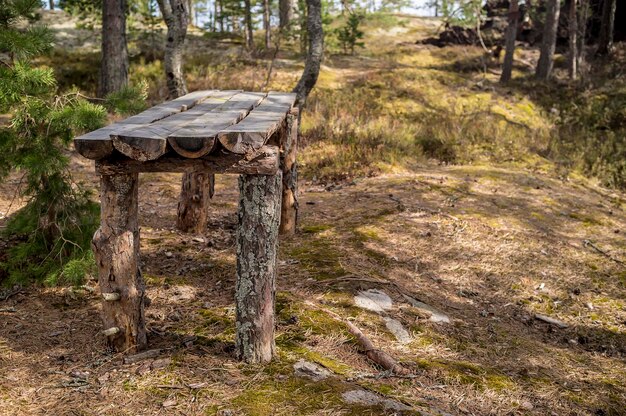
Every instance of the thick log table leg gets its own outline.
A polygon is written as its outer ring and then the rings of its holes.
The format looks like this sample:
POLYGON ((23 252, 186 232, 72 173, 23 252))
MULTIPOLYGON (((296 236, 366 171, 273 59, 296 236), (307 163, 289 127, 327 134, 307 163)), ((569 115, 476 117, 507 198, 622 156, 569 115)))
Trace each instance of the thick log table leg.
POLYGON ((147 341, 146 337, 144 313, 145 289, 139 267, 138 191, 138 173, 101 175, 101 225, 94 236, 92 244, 99 272, 99 283, 103 297, 102 310, 102 317, 104 325, 104 334, 107 338, 107 343, 117 351, 134 352, 145 347, 147 341))
POLYGON ((210 199, 213 195, 214 181, 214 174, 199 172, 183 173, 181 192, 178 205, 177 228, 183 232, 198 233, 202 233, 206 230, 208 218, 208 208, 210 199))
POLYGON ((239 202, 237 240, 236 326, 236 350, 239 358, 249 363, 271 362, 275 349, 274 336, 274 324, 275 283, 277 263, 278 235, 281 200, 281 171, 272 176, 254 175, 241 175, 239 181, 240 198, 239 202))
POLYGON ((297 166, 296 162, 298 131, 298 116, 297 111, 289 114, 287 118, 286 128, 281 139, 281 168, 283 176, 282 181, 282 206, 281 211, 280 234, 287 235, 294 234, 296 230, 298 209, 297 188, 297 166))

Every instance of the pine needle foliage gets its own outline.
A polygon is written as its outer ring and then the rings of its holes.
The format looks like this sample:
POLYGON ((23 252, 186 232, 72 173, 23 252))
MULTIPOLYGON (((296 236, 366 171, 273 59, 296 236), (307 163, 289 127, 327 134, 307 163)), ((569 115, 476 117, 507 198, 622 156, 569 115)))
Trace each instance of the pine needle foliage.
POLYGON ((6 283, 12 284, 36 278, 42 279, 56 276, 55 281, 59 282, 67 275, 72 284, 78 282, 77 271, 88 269, 94 261, 89 247, 91 237, 98 223, 98 205, 89 200, 89 193, 74 182, 68 169, 69 162, 67 147, 76 134, 101 127, 106 119, 106 107, 85 101, 75 90, 59 96, 53 71, 49 68, 39 68, 31 66, 30 59, 51 50, 52 36, 48 29, 35 23, 41 4, 38 0, 0 0, 0 113, 10 114, 10 122, 0 126, 0 180, 5 179, 12 170, 22 174, 20 196, 27 199, 28 204, 10 219, 4 232, 21 241, 9 249, 7 260, 0 266, 9 276, 6 283), (19 25, 24 21, 28 21, 29 25, 19 25))

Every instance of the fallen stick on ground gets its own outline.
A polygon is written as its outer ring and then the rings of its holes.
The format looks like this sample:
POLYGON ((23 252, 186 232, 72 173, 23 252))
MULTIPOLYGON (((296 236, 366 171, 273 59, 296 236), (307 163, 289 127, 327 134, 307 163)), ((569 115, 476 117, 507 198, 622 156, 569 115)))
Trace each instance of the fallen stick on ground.
POLYGON ((590 247, 600 254, 617 263, 622 265, 626 264, 622 260, 615 258, 608 253, 608 252, 603 250, 598 247, 591 241, 587 239, 586 238, 583 242, 584 246, 588 246, 590 247))
POLYGON ((335 320, 339 321, 347 326, 348 330, 356 339, 359 344, 365 351, 366 356, 372 361, 384 368, 386 370, 398 375, 409 375, 411 371, 401 366, 395 359, 385 352, 379 349, 375 348, 374 344, 363 333, 360 329, 350 322, 339 315, 332 311, 314 304, 314 303, 307 301, 306 304, 324 312, 335 320))

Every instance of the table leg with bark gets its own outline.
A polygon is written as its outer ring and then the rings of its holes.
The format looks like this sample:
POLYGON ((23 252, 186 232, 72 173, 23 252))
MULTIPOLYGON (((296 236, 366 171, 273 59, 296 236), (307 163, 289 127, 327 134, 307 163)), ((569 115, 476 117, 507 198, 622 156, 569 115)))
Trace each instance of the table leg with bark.
POLYGON ((236 351, 239 358, 249 363, 270 362, 275 352, 274 331, 275 320, 274 315, 276 270, 277 266, 278 236, 282 194, 282 172, 275 175, 240 175, 239 186, 240 195, 238 216, 237 249, 236 319, 236 351))
POLYGON ((101 225, 95 234, 92 243, 98 268, 99 282, 103 299, 102 306, 102 316, 107 344, 118 351, 133 352, 145 348, 147 343, 144 314, 145 288, 139 266, 138 190, 138 173, 120 173, 112 175, 101 175, 101 225))
POLYGON ((290 235, 294 234, 296 230, 298 210, 297 177, 297 166, 296 162, 298 133, 298 113, 295 107, 286 118, 286 126, 281 137, 281 151, 282 189, 282 204, 281 213, 280 234, 286 235, 290 235))

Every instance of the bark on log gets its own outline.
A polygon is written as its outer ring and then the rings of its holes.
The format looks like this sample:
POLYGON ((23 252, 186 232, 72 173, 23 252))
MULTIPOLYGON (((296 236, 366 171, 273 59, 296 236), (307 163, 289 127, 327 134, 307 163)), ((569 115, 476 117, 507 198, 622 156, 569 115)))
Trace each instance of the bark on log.
POLYGON ((280 227, 280 234, 286 235, 290 235, 294 234, 296 230, 298 210, 297 179, 297 165, 296 161, 297 151, 298 127, 298 112, 295 108, 287 117, 285 130, 282 135, 281 152, 282 188, 281 220, 280 227))
POLYGON ((139 266, 139 232, 137 215, 138 211, 138 175, 134 173, 101 176, 101 225, 94 236, 92 245, 97 262, 100 288, 102 293, 119 293, 120 299, 116 301, 102 301, 102 318, 105 330, 118 327, 120 331, 108 331, 112 335, 107 335, 107 344, 116 350, 131 353, 145 348, 147 342, 144 313, 145 289, 139 266))
POLYGON ((103 0, 102 5, 102 52, 100 81, 98 95, 103 98, 110 93, 118 91, 128 83, 128 70, 129 66, 126 36, 126 0, 103 0))
POLYGON ((208 205, 213 195, 214 185, 214 175, 202 172, 184 173, 182 180, 181 193, 179 198, 178 207, 177 228, 183 232, 192 233, 203 233, 206 229, 208 218, 208 205))
POLYGON ((540 55, 536 71, 536 78, 540 80, 547 80, 550 76, 552 71, 554 54, 556 46, 556 41, 560 10, 560 4, 559 0, 549 0, 548 2, 540 55))
POLYGON ((239 220, 237 235, 237 269, 236 300, 236 351, 239 359, 249 363, 270 362, 275 352, 274 333, 274 312, 278 241, 281 198, 281 173, 272 176, 242 175, 239 179, 240 196, 238 216, 239 220))
POLYGON ((177 156, 166 156, 156 160, 144 162, 131 159, 116 160, 112 159, 104 159, 96 161, 96 169, 98 173, 111 175, 121 173, 156 172, 180 172, 189 173, 194 172, 219 173, 270 175, 274 175, 279 168, 279 152, 277 146, 264 146, 252 157, 241 155, 226 153, 208 155, 201 158, 193 159, 184 158, 177 156))

